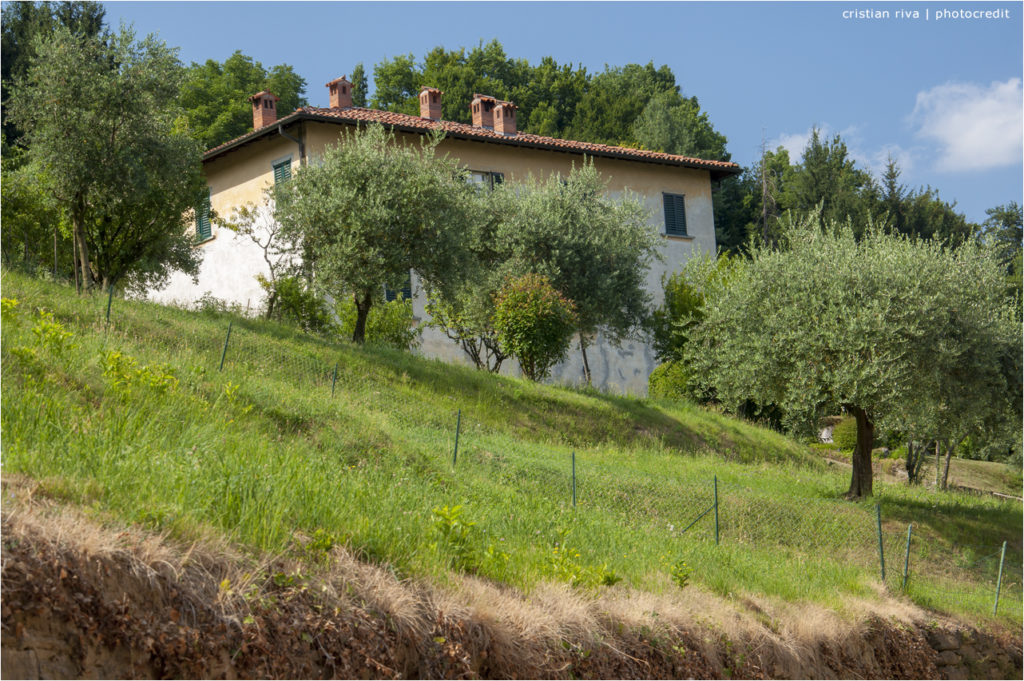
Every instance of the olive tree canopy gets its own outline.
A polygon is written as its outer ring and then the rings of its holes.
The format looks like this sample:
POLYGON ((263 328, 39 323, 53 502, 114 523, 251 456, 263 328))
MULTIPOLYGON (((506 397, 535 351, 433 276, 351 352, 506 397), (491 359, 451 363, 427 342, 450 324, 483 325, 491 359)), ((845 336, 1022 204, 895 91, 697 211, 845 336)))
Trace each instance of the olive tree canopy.
POLYGON ((749 261, 718 295, 706 301, 704 319, 694 330, 686 350, 694 371, 725 405, 737 405, 747 399, 780 406, 789 425, 812 432, 819 418, 842 406, 857 419, 858 436, 848 497, 855 498, 872 494, 871 448, 876 424, 883 422, 946 433, 982 430, 1021 402, 1021 321, 1013 303, 1006 301, 999 264, 991 251, 970 243, 953 250, 932 239, 915 241, 869 228, 858 243, 850 226, 822 225, 815 216, 790 226, 782 251, 753 246, 749 261))

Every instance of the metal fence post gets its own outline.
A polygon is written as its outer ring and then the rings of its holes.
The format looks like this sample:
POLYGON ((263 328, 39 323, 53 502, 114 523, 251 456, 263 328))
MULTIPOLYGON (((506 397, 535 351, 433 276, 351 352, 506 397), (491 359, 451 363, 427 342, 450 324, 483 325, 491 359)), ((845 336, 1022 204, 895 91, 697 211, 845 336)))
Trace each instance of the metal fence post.
POLYGON ((878 534, 878 546, 881 570, 881 579, 884 586, 885 581, 885 565, 884 558, 883 539, 881 525, 880 504, 876 504, 877 536, 878 534))
POLYGON ((228 323, 229 325, 225 341, 222 352, 222 355, 218 371, 222 371, 225 359, 232 328, 233 320, 228 323))
POLYGON ((993 617, 997 614, 998 607, 1001 588, 1001 582, 1003 571, 1006 549, 1007 543, 1005 540, 1002 545, 999 571, 997 581, 997 585, 995 602, 993 610, 993 617))
POLYGON ((904 569, 902 585, 902 590, 906 592, 909 570, 909 558, 912 530, 912 522, 908 527, 906 546, 905 564, 904 569))
POLYGON ((715 540, 717 546, 719 543, 719 506, 718 499, 717 476, 716 474, 714 477, 714 507, 715 529, 715 540))
POLYGON ((453 467, 456 465, 458 448, 460 430, 461 422, 461 407, 458 411, 457 419, 457 423, 455 437, 455 442, 453 456, 453 467))
POLYGON ((572 455, 572 504, 575 509, 577 501, 576 482, 576 472, 575 453, 573 450, 572 455))
POLYGON ((338 366, 338 362, 336 361, 333 374, 332 383, 332 398, 334 397, 337 377, 338 366))
POLYGON ((113 289, 113 284, 111 283, 108 288, 108 301, 106 311, 106 324, 109 324, 110 313, 111 309, 113 289))

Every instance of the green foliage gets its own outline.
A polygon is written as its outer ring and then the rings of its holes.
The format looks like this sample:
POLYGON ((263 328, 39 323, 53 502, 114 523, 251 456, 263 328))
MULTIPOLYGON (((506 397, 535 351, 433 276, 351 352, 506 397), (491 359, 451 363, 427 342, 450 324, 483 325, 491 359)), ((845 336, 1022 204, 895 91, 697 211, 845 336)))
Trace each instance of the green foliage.
POLYGON ((858 243, 851 228, 824 225, 813 219, 791 226, 782 251, 754 247, 751 260, 740 275, 705 305, 705 315, 685 353, 693 372, 725 405, 735 408, 746 399, 780 406, 788 426, 811 434, 819 418, 845 405, 852 414, 862 408, 869 423, 882 423, 908 431, 954 434, 993 423, 1012 422, 1020 408, 1020 314, 1003 298, 1001 272, 991 255, 971 244, 950 250, 937 241, 913 240, 868 229, 858 243))
POLYGON ((5 298, 0 298, 0 320, 3 324, 18 323, 18 308, 20 303, 17 299, 5 298))
POLYGON ((649 228, 647 211, 636 197, 628 195, 618 202, 607 197, 605 184, 591 161, 570 171, 569 177, 550 177, 544 184, 529 184, 501 190, 498 201, 506 201, 505 213, 499 220, 495 239, 505 258, 501 273, 514 276, 532 272, 548 276, 553 287, 574 302, 578 323, 577 329, 586 345, 598 331, 614 343, 639 335, 647 319, 650 296, 646 290, 646 275, 651 262, 658 257, 659 237, 649 228))
MULTIPOLYGON (((527 594, 552 576, 552 530, 572 527, 567 545, 579 553, 578 565, 620 575, 632 591, 663 591, 671 562, 683 555, 692 568, 691 585, 719 593, 747 593, 838 608, 852 599, 876 598, 877 556, 873 505, 844 503, 835 498, 848 474, 825 465, 793 439, 689 404, 660 403, 516 381, 395 351, 333 343, 272 322, 236 318, 226 364, 217 370, 228 320, 131 299, 119 303, 117 323, 103 328, 104 298, 81 298, 71 288, 5 271, 3 296, 20 301, 22 311, 46 307, 76 336, 64 359, 40 351, 34 359, 17 350, 34 342, 30 323, 1 325, 4 471, 38 480, 40 490, 89 507, 116 522, 145 522, 186 542, 216 533, 245 553, 282 555, 294 549, 297 536, 313 537, 320 528, 353 553, 387 566, 401 579, 443 581, 452 567, 452 553, 441 550, 431 508, 465 498, 462 520, 476 521, 470 533, 474 574, 527 594), (140 388, 123 397, 102 375, 104 354, 113 347, 146 366, 174 366, 182 385, 162 393, 140 388), (718 476, 723 540, 714 546, 709 516, 681 535, 681 524, 709 508, 712 476, 718 476), (573 510, 569 496, 570 451, 578 454, 582 506, 573 510), (463 404, 459 467, 451 469, 453 411, 463 404), (330 368, 340 359, 337 396, 331 400, 330 368), (237 418, 241 406, 252 404, 246 418, 237 418), (228 382, 237 403, 227 402, 228 382)), ((1020 505, 982 496, 882 484, 876 489, 882 505, 887 558, 914 522, 911 599, 974 618, 991 616, 994 569, 962 569, 962 544, 995 545, 1021 535, 1020 505)), ((1015 615, 1001 604, 999 620, 1019 624, 1019 596, 1015 615)), ((990 469, 1012 472, 1006 465, 985 463, 990 469)), ((301 581, 290 568, 281 580, 301 581)), ((225 585, 244 595, 246 584, 225 585)))
POLYGON ((461 570, 471 567, 473 562, 472 532, 476 523, 463 518, 463 506, 457 505, 450 507, 446 505, 442 507, 435 507, 432 511, 434 528, 439 538, 439 543, 442 550, 452 556, 454 567, 461 570))
POLYGON ((462 171, 450 160, 434 153, 439 137, 430 138, 420 147, 395 143, 394 136, 377 124, 349 135, 344 141, 326 150, 321 163, 304 167, 277 192, 275 214, 282 227, 282 237, 302 250, 318 291, 340 301, 344 295, 355 293, 357 314, 352 340, 364 342, 366 317, 382 284, 399 290, 412 269, 417 272, 426 290, 450 294, 459 279, 467 256, 463 236, 471 228, 474 190, 464 181, 462 171))
POLYGON ((179 385, 178 379, 174 376, 170 367, 166 365, 140 365, 136 359, 119 351, 110 350, 106 353, 103 359, 103 375, 118 392, 128 393, 135 387, 139 386, 152 390, 157 393, 162 393, 175 390, 179 385))
POLYGON ((855 418, 847 416, 843 418, 839 423, 834 426, 832 438, 833 444, 841 450, 846 451, 852 451, 855 447, 857 443, 857 426, 855 418))
POLYGON ((554 289, 547 277, 535 274, 527 274, 508 281, 499 293, 495 302, 494 323, 501 346, 506 353, 517 358, 525 376, 531 380, 538 381, 546 377, 552 367, 565 357, 571 337, 578 323, 573 302, 554 289))
POLYGON ((277 65, 268 70, 259 62, 237 50, 222 63, 211 59, 202 64, 193 63, 186 69, 178 97, 186 127, 206 150, 252 130, 252 109, 248 97, 265 89, 281 99, 277 103, 278 116, 282 117, 307 104, 305 96, 306 81, 287 64, 277 65))
POLYGON ((352 97, 353 105, 359 107, 366 107, 367 103, 368 83, 363 63, 359 62, 353 70, 351 79, 352 85, 352 97))
POLYGON ((550 569, 555 579, 562 581, 574 587, 595 588, 599 586, 613 586, 623 579, 605 564, 598 566, 584 564, 581 560, 581 554, 579 550, 571 546, 566 540, 571 530, 559 530, 549 558, 550 569))
POLYGON ((689 387, 689 381, 685 363, 681 360, 677 359, 668 361, 657 366, 651 374, 648 381, 648 395, 652 398, 661 398, 673 400, 681 400, 690 398, 692 394, 689 387))
POLYGON ((117 283, 134 290, 148 290, 164 283, 175 268, 196 276, 200 257, 187 234, 190 211, 205 197, 206 189, 200 171, 200 148, 196 142, 174 131, 175 101, 182 71, 174 50, 150 37, 138 42, 127 27, 102 42, 59 28, 49 35, 37 37, 27 75, 14 86, 10 104, 10 118, 25 131, 29 161, 47 172, 38 175, 42 187, 67 215, 80 251, 80 267, 86 285, 117 283), (82 97, 82 83, 89 83, 89 97, 82 97))
POLYGON ((705 253, 691 258, 683 269, 662 280, 664 291, 664 301, 652 314, 651 323, 654 350, 659 360, 681 359, 692 327, 700 322, 704 315, 703 311, 708 297, 716 295, 739 272, 740 262, 724 254, 717 259, 705 253))
POLYGON ((313 333, 332 333, 339 332, 323 298, 319 295, 298 276, 283 276, 272 282, 261 275, 257 275, 257 281, 268 294, 268 307, 267 318, 294 324, 305 331, 313 333))
POLYGON ((693 571, 685 561, 681 559, 670 566, 669 574, 673 582, 681 589, 685 588, 689 583, 693 571))
POLYGON ((66 329, 62 324, 54 319, 53 313, 40 308, 37 313, 37 320, 31 330, 36 338, 36 342, 56 357, 63 357, 70 346, 69 341, 73 338, 74 334, 66 329))
POLYGON ((63 219, 59 206, 44 189, 45 179, 41 170, 33 164, 27 163, 25 151, 16 147, 4 152, 2 160, 2 178, 0 182, 3 210, 3 227, 0 249, 5 267, 20 267, 29 272, 44 270, 72 278, 72 251, 69 230, 63 219))
MULTIPOLYGON (((92 38, 100 38, 104 28, 105 11, 101 3, 75 0, 71 2, 13 2, 4 4, 2 15, 2 38, 0 42, 0 80, 2 84, 3 117, 4 155, 8 154, 8 146, 18 144, 23 133, 7 116, 7 104, 11 85, 26 76, 35 53, 34 43, 40 37, 48 37, 59 25, 74 34, 92 38)), ((7 204, 5 196, 4 210, 6 223, 7 204)))
MULTIPOLYGON (((377 300, 368 314, 366 322, 366 339, 367 343, 390 347, 400 350, 411 350, 416 347, 422 334, 422 327, 417 324, 414 317, 412 300, 401 297, 393 301, 377 300)), ((343 336, 351 337, 355 326, 357 315, 356 303, 354 297, 350 295, 344 297, 335 307, 341 323, 339 331, 343 336)))
POLYGON ((1017 300, 1022 300, 1022 272, 1022 245, 1024 245, 1024 209, 1016 201, 985 210, 988 217, 983 224, 981 240, 995 250, 996 256, 1005 269, 1008 296, 1016 296, 1017 300))

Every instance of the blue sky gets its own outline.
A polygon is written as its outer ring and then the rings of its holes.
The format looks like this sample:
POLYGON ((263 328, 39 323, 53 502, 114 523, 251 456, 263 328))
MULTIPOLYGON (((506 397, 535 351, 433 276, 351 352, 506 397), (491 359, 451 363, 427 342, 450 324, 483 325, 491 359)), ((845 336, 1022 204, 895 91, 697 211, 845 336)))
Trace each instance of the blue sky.
POLYGON ((984 220, 986 208, 1022 198, 1022 45, 1024 6, 1021 2, 751 2, 488 2, 106 2, 108 23, 115 26, 122 20, 181 49, 182 61, 223 60, 238 48, 267 67, 286 62, 307 80, 310 104, 327 106, 325 83, 363 62, 368 70, 383 59, 411 52, 418 60, 437 44, 453 50, 498 38, 509 56, 537 62, 545 55, 595 71, 632 62, 669 65, 686 95, 696 95, 716 129, 727 136, 732 159, 747 166, 758 157, 763 133, 771 147, 783 144, 798 156, 812 125, 842 136, 860 166, 878 170, 889 152, 902 163, 904 183, 932 186, 974 221, 984 220), (999 18, 945 16, 942 11, 997 12, 999 18), (859 18, 857 11, 888 11, 888 18, 859 18), (897 16, 899 10, 920 13, 918 18, 897 16))

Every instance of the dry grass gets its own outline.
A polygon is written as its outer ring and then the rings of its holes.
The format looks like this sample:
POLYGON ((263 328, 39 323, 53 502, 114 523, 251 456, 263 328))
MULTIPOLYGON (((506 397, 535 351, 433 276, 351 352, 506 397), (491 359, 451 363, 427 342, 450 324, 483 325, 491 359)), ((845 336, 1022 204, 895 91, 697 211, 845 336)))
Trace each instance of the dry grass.
MULTIPOLYGON (((182 546, 165 536, 102 521, 49 499, 31 479, 7 475, 3 481, 3 513, 7 541, 20 537, 40 539, 89 559, 120 566, 136 579, 155 585, 172 583, 196 602, 214 603, 224 621, 238 628, 267 594, 261 591, 269 574, 303 574, 325 608, 360 608, 387 620, 401 636, 416 641, 438 640, 437 631, 458 633, 465 656, 488 655, 491 669, 516 670, 516 676, 554 677, 566 674, 576 654, 585 656, 598 651, 649 666, 630 646, 640 635, 646 642, 660 642, 668 648, 685 641, 688 653, 706 660, 714 677, 728 675, 738 660, 754 661, 768 676, 785 678, 827 678, 835 675, 829 652, 840 651, 848 660, 861 660, 868 670, 875 660, 865 646, 866 622, 881 621, 912 628, 921 625, 930 616, 914 605, 887 597, 850 603, 841 614, 811 603, 790 603, 748 593, 725 598, 693 586, 681 590, 669 584, 659 593, 617 587, 593 592, 545 582, 528 594, 472 576, 450 576, 446 586, 419 580, 399 580, 387 566, 364 562, 342 547, 334 547, 326 564, 309 564, 290 556, 245 556, 213 537, 182 546)), ((114 602, 123 594, 109 594, 114 602)))

